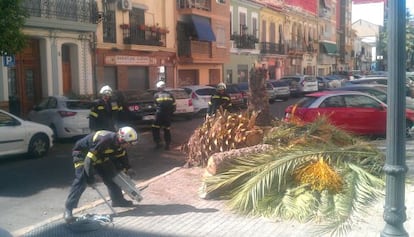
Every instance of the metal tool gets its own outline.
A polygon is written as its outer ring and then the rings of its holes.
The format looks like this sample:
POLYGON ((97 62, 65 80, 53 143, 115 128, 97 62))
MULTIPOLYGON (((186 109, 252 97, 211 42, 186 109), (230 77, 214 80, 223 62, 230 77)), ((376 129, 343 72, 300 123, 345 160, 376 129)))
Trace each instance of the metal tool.
POLYGON ((143 200, 143 198, 140 193, 140 191, 144 188, 137 188, 135 182, 127 175, 123 172, 119 172, 113 179, 114 182, 131 198, 139 202, 143 200))
POLYGON ((114 215, 117 215, 117 213, 113 207, 111 205, 106 199, 104 196, 99 190, 96 186, 97 185, 91 185, 91 186, 99 195, 104 201, 106 204, 111 210, 114 215))

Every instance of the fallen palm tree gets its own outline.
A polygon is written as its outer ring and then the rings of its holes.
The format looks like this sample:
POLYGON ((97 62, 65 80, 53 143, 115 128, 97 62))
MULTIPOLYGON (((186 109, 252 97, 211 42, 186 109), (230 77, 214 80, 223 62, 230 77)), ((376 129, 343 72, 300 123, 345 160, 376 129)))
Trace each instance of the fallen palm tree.
POLYGON ((265 135, 261 143, 256 145, 237 149, 244 151, 238 153, 231 148, 225 152, 219 151, 215 154, 210 153, 205 176, 201 192, 202 197, 227 199, 231 208, 245 214, 263 216, 275 219, 293 219, 304 222, 313 221, 318 224, 317 233, 329 233, 333 235, 344 235, 351 229, 352 225, 365 210, 376 200, 383 195, 384 184, 382 170, 385 160, 384 155, 365 140, 351 135, 331 125, 324 117, 314 122, 306 124, 277 121, 274 125, 265 135))

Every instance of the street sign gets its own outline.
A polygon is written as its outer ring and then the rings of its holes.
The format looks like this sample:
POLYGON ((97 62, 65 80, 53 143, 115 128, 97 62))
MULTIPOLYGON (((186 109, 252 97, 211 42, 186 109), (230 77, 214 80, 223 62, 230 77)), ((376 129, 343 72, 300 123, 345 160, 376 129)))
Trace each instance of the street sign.
POLYGON ((15 56, 13 55, 9 56, 3 56, 3 65, 6 67, 14 67, 15 65, 15 56))

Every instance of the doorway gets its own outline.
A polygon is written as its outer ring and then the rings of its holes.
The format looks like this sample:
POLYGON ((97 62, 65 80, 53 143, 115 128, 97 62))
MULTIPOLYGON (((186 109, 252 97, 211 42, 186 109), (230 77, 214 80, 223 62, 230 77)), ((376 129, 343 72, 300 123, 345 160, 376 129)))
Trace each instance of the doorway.
POLYGON ((25 118, 34 105, 39 102, 42 98, 41 88, 42 84, 40 77, 40 68, 39 45, 39 41, 35 39, 29 39, 27 45, 27 46, 22 52, 15 55, 16 61, 15 67, 10 68, 8 75, 9 79, 9 93, 10 99, 14 99, 18 102, 15 104, 21 108, 15 110, 18 111, 18 116, 25 118))

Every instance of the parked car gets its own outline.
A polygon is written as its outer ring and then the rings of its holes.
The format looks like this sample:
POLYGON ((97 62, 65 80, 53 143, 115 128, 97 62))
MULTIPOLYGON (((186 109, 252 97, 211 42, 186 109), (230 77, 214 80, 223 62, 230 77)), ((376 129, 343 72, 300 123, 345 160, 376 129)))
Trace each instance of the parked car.
MULTIPOLYGON (((387 85, 377 84, 353 84, 355 85, 350 85, 338 88, 332 89, 334 90, 353 91, 357 91, 371 95, 375 97, 381 101, 386 104, 387 102, 387 85)), ((409 96, 406 96, 406 108, 414 110, 414 99, 409 96)))
POLYGON ((316 77, 315 76, 305 75, 297 75, 293 76, 285 76, 279 79, 282 81, 287 81, 289 84, 290 90, 290 94, 295 96, 299 96, 303 95, 307 93, 310 93, 318 91, 318 81, 316 77))
POLYGON ((289 99, 290 95, 290 89, 289 84, 287 81, 277 80, 269 80, 269 83, 271 83, 273 87, 274 93, 274 99, 277 100, 281 100, 285 101, 289 99))
MULTIPOLYGON (((192 119, 194 115, 194 108, 192 100, 189 94, 182 88, 165 88, 166 91, 170 92, 173 96, 176 102, 176 110, 174 113, 174 117, 182 117, 188 119, 192 119)), ((157 90, 148 90, 153 94, 157 92, 157 90)))
POLYGON ((19 154, 27 154, 33 158, 37 158, 45 156, 53 145, 53 130, 47 126, 33 122, 24 120, 3 110, 0 110, 0 156, 3 156, 19 154))
POLYGON ((70 99, 64 96, 50 96, 44 99, 31 110, 28 115, 29 120, 49 126, 53 131, 56 139, 69 138, 86 135, 86 134, 90 133, 89 124, 89 115, 93 102, 88 100, 70 99))
MULTIPOLYGON (((265 87, 268 98, 270 103, 273 103, 276 99, 275 89, 271 83, 267 81, 265 87)), ((237 84, 241 91, 242 91, 245 103, 246 107, 247 106, 249 94, 250 93, 249 88, 248 82, 242 82, 237 84)), ((289 88, 288 89, 289 91, 289 88)))
POLYGON ((190 96, 192 100, 195 114, 205 114, 207 113, 208 105, 209 100, 210 102, 211 96, 215 93, 216 89, 215 88, 211 86, 199 85, 187 85, 189 86, 184 86, 183 88, 190 96))
POLYGON ((152 124, 155 118, 156 109, 156 105, 152 93, 144 90, 138 89, 133 89, 129 90, 122 90, 114 91, 112 98, 113 100, 118 102, 123 108, 119 115, 119 126, 124 126, 147 125, 152 124))
MULTIPOLYGON (((230 96, 232 105, 231 109, 236 110, 236 111, 247 107, 247 105, 245 102, 243 93, 238 84, 226 84, 226 93, 230 96)), ((208 85, 211 86, 215 88, 216 88, 216 85, 208 85)))
MULTIPOLYGON (((326 116, 332 124, 357 135, 370 135, 381 136, 386 135, 387 105, 376 98, 370 95, 364 93, 353 91, 323 91, 309 94, 293 105, 288 106, 285 111, 285 120, 288 121, 297 118, 305 122, 311 122, 322 115, 326 116)), ((411 136, 414 122, 414 111, 406 108, 406 118, 407 136, 411 136)))
MULTIPOLYGON (((358 79, 357 79, 350 81, 346 81, 343 85, 343 86, 357 84, 375 84, 388 85, 388 78, 386 77, 380 77, 376 76, 378 77, 365 77, 358 79)), ((406 79, 406 96, 408 96, 413 97, 414 95, 412 92, 414 89, 411 85, 411 81, 408 79, 406 79)))
POLYGON ((318 90, 321 91, 327 89, 336 88, 341 87, 343 79, 334 75, 330 75, 332 76, 318 76, 316 77, 318 81, 318 90))

